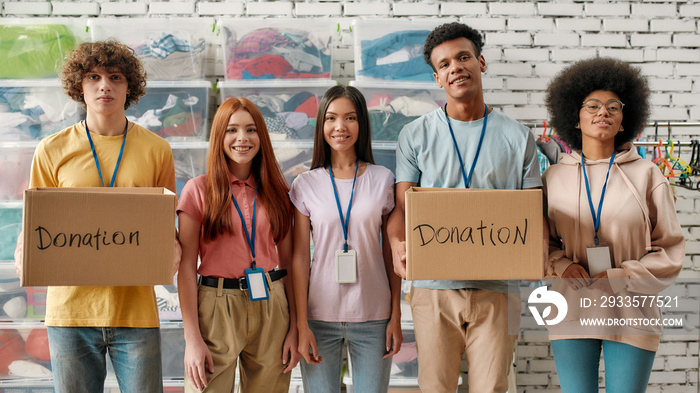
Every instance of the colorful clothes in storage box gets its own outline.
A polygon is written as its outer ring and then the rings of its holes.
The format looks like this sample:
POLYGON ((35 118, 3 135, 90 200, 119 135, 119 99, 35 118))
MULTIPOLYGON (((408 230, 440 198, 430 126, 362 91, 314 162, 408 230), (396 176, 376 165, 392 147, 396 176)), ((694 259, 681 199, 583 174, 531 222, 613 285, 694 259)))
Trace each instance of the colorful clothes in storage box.
POLYGON ((48 24, 46 25, 0 25, 0 78, 14 79, 37 78, 56 76, 62 60, 67 53, 76 47, 76 39, 72 33, 66 26, 59 24, 48 24))
POLYGON ((36 87, 0 87, 0 140, 20 140, 39 139, 52 134, 78 121, 83 117, 84 112, 79 103, 72 100, 61 91, 57 93, 56 89, 36 87))
POLYGON ((425 63, 423 56, 423 46, 430 30, 409 30, 394 32, 373 40, 362 40, 361 45, 361 56, 362 68, 357 70, 359 75, 381 79, 420 81, 434 81, 432 68, 425 63))
POLYGON ((126 111, 127 119, 144 127, 164 138, 171 137, 180 137, 195 136, 201 128, 203 119, 201 114, 204 110, 203 106, 206 101, 195 95, 190 95, 189 90, 173 90, 159 95, 157 89, 152 89, 142 98, 136 106, 132 106, 126 111))
POLYGON ((387 94, 374 94, 368 102, 368 106, 373 140, 396 141, 400 132, 404 125, 433 110, 439 107, 439 103, 427 92, 423 92, 416 95, 402 95, 395 98, 387 94))
POLYGON ((268 94, 251 95, 245 96, 260 109, 262 113, 269 132, 273 139, 305 139, 312 138, 314 130, 316 113, 318 109, 319 101, 318 96, 311 92, 306 91, 302 91, 294 95, 284 94, 266 95, 268 94))
POLYGON ((273 28, 264 28, 255 30, 236 40, 235 32, 225 27, 224 32, 227 38, 228 61, 226 75, 226 79, 260 79, 283 78, 330 78, 331 60, 329 47, 330 43, 330 36, 324 40, 307 32, 295 31, 283 31, 273 28))
POLYGON ((206 58, 206 42, 201 38, 194 43, 167 33, 163 33, 157 37, 132 46, 135 52, 143 64, 150 80, 165 80, 194 79, 203 77, 206 58))

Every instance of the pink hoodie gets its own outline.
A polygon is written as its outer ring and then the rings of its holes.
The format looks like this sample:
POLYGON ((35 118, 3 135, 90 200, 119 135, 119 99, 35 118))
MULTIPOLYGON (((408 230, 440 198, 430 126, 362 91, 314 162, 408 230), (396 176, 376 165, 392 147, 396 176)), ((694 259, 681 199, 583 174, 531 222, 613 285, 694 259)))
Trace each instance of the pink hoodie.
MULTIPOLYGON (((660 316, 658 307, 637 308, 628 306, 605 308, 581 308, 579 299, 584 295, 598 301, 598 307, 602 304, 600 296, 612 295, 623 298, 635 296, 654 295, 671 285, 681 269, 685 251, 685 241, 676 213, 674 201, 669 183, 654 164, 641 158, 632 144, 626 144, 618 151, 611 169, 603 204, 598 235, 601 243, 611 245, 614 267, 607 270, 611 291, 576 291, 557 280, 559 284, 555 289, 568 299, 569 310, 563 323, 550 331, 550 339, 579 338, 596 338, 622 342, 651 351, 657 351, 660 335, 660 329, 630 327, 619 330, 622 334, 599 334, 589 328, 593 334, 572 334, 568 332, 581 332, 579 317, 654 318, 660 316)), ((594 226, 587 195, 580 153, 564 154, 558 164, 549 167, 543 176, 550 232, 549 260, 546 265, 547 277, 559 277, 573 263, 578 263, 588 270, 586 248, 594 244, 594 226)), ((601 192, 609 166, 609 159, 585 162, 593 205, 597 214, 601 192)))

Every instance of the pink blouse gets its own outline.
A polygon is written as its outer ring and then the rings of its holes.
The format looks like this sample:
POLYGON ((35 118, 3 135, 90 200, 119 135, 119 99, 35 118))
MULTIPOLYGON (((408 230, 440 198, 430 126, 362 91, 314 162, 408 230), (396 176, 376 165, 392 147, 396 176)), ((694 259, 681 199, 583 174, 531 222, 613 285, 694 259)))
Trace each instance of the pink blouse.
MULTIPOLYGON (((240 217, 233 203, 231 203, 231 219, 234 235, 225 232, 207 243, 203 239, 203 231, 200 230, 199 250, 200 264, 198 270, 199 275, 229 278, 240 278, 244 276, 244 270, 250 267, 253 259, 247 238, 243 229, 240 217)), ((279 260, 268 216, 264 208, 258 200, 257 206, 255 242, 256 260, 256 265, 268 271, 278 266, 279 260)), ((203 225, 204 202, 206 190, 206 175, 202 175, 188 181, 182 191, 177 208, 177 213, 184 212, 203 225)), ((244 181, 239 180, 229 173, 230 187, 243 216, 249 233, 252 237, 252 225, 254 200, 256 183, 252 174, 244 181)))

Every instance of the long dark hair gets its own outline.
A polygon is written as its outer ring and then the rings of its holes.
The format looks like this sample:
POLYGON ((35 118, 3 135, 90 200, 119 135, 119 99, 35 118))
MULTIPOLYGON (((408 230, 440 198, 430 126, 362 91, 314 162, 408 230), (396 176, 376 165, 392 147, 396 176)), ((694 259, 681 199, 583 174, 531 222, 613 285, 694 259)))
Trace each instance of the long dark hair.
POLYGON ((337 85, 332 87, 326 91, 320 102, 316 120, 314 140, 314 147, 311 168, 326 167, 330 164, 331 149, 324 137, 324 124, 326 113, 331 102, 338 98, 344 97, 349 99, 355 107, 359 128, 358 139, 354 146, 356 154, 358 159, 367 163, 374 164, 374 160, 371 147, 371 130, 367 105, 364 97, 360 91, 354 87, 337 85))

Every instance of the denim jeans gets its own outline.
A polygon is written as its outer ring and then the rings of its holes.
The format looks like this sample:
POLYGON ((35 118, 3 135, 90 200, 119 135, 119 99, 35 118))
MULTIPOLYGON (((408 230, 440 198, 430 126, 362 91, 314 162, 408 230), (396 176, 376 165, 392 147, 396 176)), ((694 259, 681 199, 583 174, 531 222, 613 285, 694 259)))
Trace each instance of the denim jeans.
POLYGON ((597 393, 600 356, 602 348, 605 366, 605 384, 607 392, 622 393, 632 393, 645 392, 649 379, 656 352, 649 351, 626 344, 607 340, 593 339, 565 339, 563 340, 553 340, 551 344, 560 385, 563 393, 597 393))
POLYGON ((302 359, 301 364, 304 392, 309 393, 333 393, 340 392, 341 376, 343 361, 343 344, 347 343, 349 357, 352 368, 351 372, 354 391, 366 393, 379 392, 387 393, 392 362, 391 358, 383 359, 386 352, 386 328, 389 320, 358 322, 329 322, 309 320, 309 326, 314 335, 317 345, 318 353, 323 359, 319 365, 310 365, 302 359))
POLYGON ((107 372, 106 353, 109 352, 121 393, 159 393, 163 391, 160 345, 160 328, 66 327, 48 327, 49 346, 54 384, 56 393, 100 393, 104 391, 104 383, 107 372))

